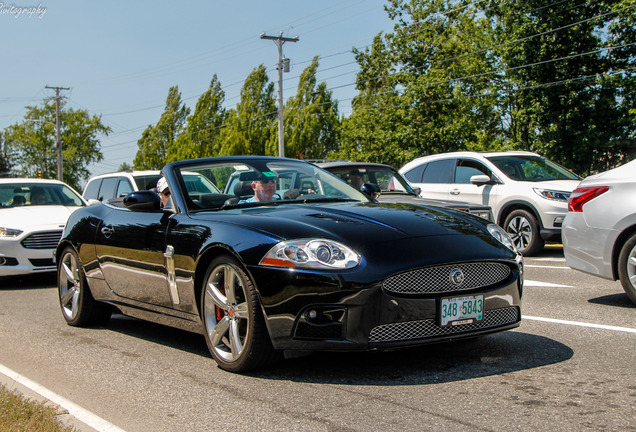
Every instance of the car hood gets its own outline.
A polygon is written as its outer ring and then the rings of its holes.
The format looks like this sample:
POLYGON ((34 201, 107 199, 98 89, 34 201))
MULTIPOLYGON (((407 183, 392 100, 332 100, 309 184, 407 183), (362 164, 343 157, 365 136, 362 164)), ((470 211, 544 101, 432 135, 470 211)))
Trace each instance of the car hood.
MULTIPOLYGON (((367 243, 371 241, 383 242, 406 238, 468 234, 479 236, 490 237, 484 230, 485 224, 481 219, 443 208, 401 203, 342 203, 338 204, 284 204, 233 210, 222 214, 225 222, 241 225, 249 229, 257 230, 276 238, 296 238, 325 237, 343 241, 357 240, 367 243)), ((202 213, 194 217, 205 217, 202 213)))
POLYGON ((379 202, 394 203, 409 203, 421 205, 426 205, 442 207, 451 207, 456 208, 463 205, 467 208, 471 205, 467 202, 457 201, 449 201, 425 198, 422 198, 415 195, 405 194, 382 193, 378 199, 379 202))
POLYGON ((580 181, 578 180, 550 180, 552 181, 531 182, 534 187, 546 189, 551 189, 555 190, 571 192, 576 188, 580 181))
POLYGON ((35 227, 49 229, 63 228, 72 212, 81 207, 51 206, 26 206, 24 207, 17 207, 0 209, 0 226, 8 228, 19 229, 25 231, 35 227))

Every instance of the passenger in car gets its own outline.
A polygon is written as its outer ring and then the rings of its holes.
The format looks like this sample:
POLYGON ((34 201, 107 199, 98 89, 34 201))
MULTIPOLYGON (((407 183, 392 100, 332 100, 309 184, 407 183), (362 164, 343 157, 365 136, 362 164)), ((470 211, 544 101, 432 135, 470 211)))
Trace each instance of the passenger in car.
POLYGON ((30 197, 30 201, 31 205, 43 205, 47 204, 47 199, 46 194, 42 188, 33 188, 31 191, 30 197))
POLYGON ((168 204, 167 204, 171 194, 166 180, 163 176, 158 180, 157 185, 157 192, 160 196, 161 200, 161 207, 163 208, 167 207, 168 204))
POLYGON ((363 183, 363 179, 362 174, 360 171, 356 170, 352 170, 349 174, 349 183, 351 184, 355 187, 359 189, 362 187, 363 183))

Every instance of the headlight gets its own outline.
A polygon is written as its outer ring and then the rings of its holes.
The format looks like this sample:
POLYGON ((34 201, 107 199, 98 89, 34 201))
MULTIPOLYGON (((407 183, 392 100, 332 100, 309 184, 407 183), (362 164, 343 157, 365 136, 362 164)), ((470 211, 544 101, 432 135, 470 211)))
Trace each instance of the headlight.
POLYGON ((22 233, 23 231, 17 229, 13 229, 0 227, 0 237, 16 237, 22 233))
POLYGON ((304 240, 293 240, 280 242, 276 245, 265 255, 260 264, 266 266, 303 268, 314 269, 350 269, 360 264, 360 256, 354 251, 348 247, 332 240, 320 239, 306 239, 304 240))
POLYGON ((496 224, 487 224, 487 228, 490 234, 501 243, 509 249, 514 252, 518 252, 515 247, 513 242, 508 233, 496 224))
POLYGON ((568 201, 571 193, 564 191, 552 190, 537 188, 533 188, 534 192, 540 196, 546 199, 564 202, 568 201))

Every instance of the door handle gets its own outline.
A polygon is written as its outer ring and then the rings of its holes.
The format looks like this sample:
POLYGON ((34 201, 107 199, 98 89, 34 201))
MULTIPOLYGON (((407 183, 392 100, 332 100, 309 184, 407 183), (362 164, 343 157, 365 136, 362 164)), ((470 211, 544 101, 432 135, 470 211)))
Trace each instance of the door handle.
POLYGON ((113 234, 114 230, 112 226, 113 225, 108 225, 101 228, 101 231, 104 236, 104 237, 108 238, 113 234))
POLYGON ((450 194, 453 195, 458 195, 460 194, 460 190, 458 189, 454 189, 450 191, 450 194))

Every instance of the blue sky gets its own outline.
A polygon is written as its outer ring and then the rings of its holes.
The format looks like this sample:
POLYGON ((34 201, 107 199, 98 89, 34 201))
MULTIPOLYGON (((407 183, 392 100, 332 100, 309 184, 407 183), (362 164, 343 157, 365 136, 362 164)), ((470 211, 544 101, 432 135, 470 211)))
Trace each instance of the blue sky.
POLYGON ((199 96, 207 89, 212 76, 216 74, 226 94, 225 107, 235 107, 246 76, 261 63, 266 66, 270 80, 277 84, 277 45, 272 41, 260 39, 260 34, 298 36, 299 42, 283 44, 284 55, 291 59, 291 71, 284 74, 284 99, 295 94, 299 75, 315 55, 321 57, 317 79, 332 89, 341 114, 350 115, 350 99, 357 94, 353 85, 358 67, 351 51, 353 47, 364 49, 380 31, 391 31, 393 24, 384 10, 384 0, 361 0, 193 1, 170 2, 150 1, 62 1, 0 0, 0 129, 21 121, 26 111, 24 106, 41 104, 44 99, 55 94, 45 86, 71 87, 69 91, 63 91, 68 106, 102 116, 102 121, 113 129, 113 134, 101 140, 104 161, 89 168, 93 174, 115 171, 124 162, 131 164, 137 149, 137 141, 146 127, 157 122, 162 112, 169 87, 177 85, 187 106, 193 109, 199 96), (39 12, 16 14, 17 8, 38 8, 39 12))

